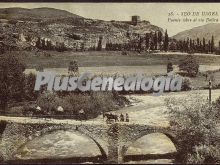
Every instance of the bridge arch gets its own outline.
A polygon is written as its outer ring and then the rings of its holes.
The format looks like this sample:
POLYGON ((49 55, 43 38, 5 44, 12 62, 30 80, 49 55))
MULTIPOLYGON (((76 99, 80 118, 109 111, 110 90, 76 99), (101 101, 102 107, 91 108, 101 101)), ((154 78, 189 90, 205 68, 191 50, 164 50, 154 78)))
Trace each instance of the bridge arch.
POLYGON ((91 139, 98 148, 101 154, 102 159, 104 160, 108 159, 107 158, 106 150, 105 150, 103 145, 101 141, 101 139, 96 139, 94 138, 90 135, 86 133, 82 130, 78 129, 77 130, 69 128, 55 128, 51 129, 50 127, 46 128, 42 129, 44 130, 38 131, 36 132, 27 138, 26 141, 17 148, 16 152, 13 153, 13 156, 15 156, 21 148, 22 149, 25 146, 30 142, 37 138, 42 137, 49 134, 52 134, 58 131, 69 131, 74 133, 78 133, 83 136, 89 138, 87 139, 91 139))
POLYGON ((128 161, 129 154, 128 154, 130 147, 143 138, 148 136, 151 135, 158 134, 159 136, 159 134, 163 135, 168 138, 171 143, 172 144, 173 144, 174 149, 171 150, 175 150, 169 153, 163 154, 164 153, 152 154, 143 154, 132 156, 134 158, 138 160, 137 158, 143 157, 145 155, 150 156, 150 155, 154 157, 156 159, 160 156, 162 156, 167 157, 166 156, 170 158, 175 156, 177 151, 178 151, 177 145, 174 135, 172 133, 161 131, 162 132, 158 131, 159 132, 154 131, 156 132, 152 131, 154 132, 147 130, 149 131, 145 132, 144 131, 140 134, 138 136, 134 137, 132 141, 128 144, 123 147, 123 156, 124 161, 128 161), (154 155, 156 156, 153 156, 154 155))

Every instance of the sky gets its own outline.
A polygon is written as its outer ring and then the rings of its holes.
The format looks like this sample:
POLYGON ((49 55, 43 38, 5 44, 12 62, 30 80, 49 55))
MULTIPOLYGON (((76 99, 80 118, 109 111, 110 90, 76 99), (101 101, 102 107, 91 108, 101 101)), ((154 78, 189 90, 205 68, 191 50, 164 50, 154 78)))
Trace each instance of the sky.
POLYGON ((190 18, 208 18, 204 16, 202 17, 201 14, 203 12, 218 12, 219 10, 218 16, 209 16, 209 18, 214 18, 220 20, 220 3, 0 3, 0 8, 18 7, 29 8, 48 7, 65 10, 84 17, 87 18, 106 20, 108 21, 113 20, 117 20, 126 21, 130 20, 132 15, 139 15, 141 18, 141 20, 147 20, 151 22, 151 24, 156 25, 164 29, 165 30, 166 28, 170 37, 184 30, 186 30, 212 22, 168 22, 168 18, 176 18, 176 19, 180 18, 181 20, 184 18, 181 14, 181 12, 200 12, 200 17, 191 16, 187 17, 190 18), (173 12, 176 16, 168 17, 169 12, 173 12))

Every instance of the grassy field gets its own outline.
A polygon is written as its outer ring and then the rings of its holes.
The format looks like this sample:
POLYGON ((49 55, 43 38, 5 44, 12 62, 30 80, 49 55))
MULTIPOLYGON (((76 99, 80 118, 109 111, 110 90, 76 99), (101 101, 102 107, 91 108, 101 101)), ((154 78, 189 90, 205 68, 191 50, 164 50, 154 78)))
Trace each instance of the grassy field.
MULTIPOLYGON (((192 86, 196 88, 199 88, 208 87, 209 81, 209 75, 206 81, 206 77, 202 75, 198 75, 197 77, 193 78, 191 78, 192 86)), ((212 85, 213 87, 220 84, 220 71, 218 71, 211 74, 214 76, 214 80, 212 81, 212 85)))
MULTIPOLYGON (((90 67, 113 66, 137 66, 166 65, 169 59, 172 63, 177 65, 181 59, 185 58, 187 54, 175 53, 166 53, 148 54, 144 52, 140 54, 136 52, 128 52, 128 55, 124 55, 119 51, 101 51, 71 52, 69 51, 65 52, 47 51, 52 56, 46 57, 42 51, 37 53, 33 51, 24 51, 18 53, 22 55, 23 59, 27 66, 27 68, 35 68, 39 66, 46 68, 66 68, 71 60, 77 60, 80 67, 90 67)), ((202 55, 196 54, 195 57, 198 60, 199 64, 208 65, 220 65, 220 56, 215 55, 202 55)))
MULTIPOLYGON (((169 60, 175 65, 174 67, 175 71, 179 71, 177 66, 180 60, 185 58, 188 53, 169 52, 165 53, 163 52, 152 54, 147 54, 145 51, 140 54, 136 52, 130 52, 126 55, 122 55, 121 51, 97 51, 73 52, 69 51, 63 52, 49 51, 45 52, 50 55, 50 57, 45 56, 44 52, 24 51, 19 53, 26 64, 27 68, 26 73, 35 72, 35 68, 42 66, 45 70, 54 71, 59 74, 66 74, 68 73, 67 69, 70 61, 73 60, 77 60, 79 65, 79 69, 80 73, 87 71, 97 74, 101 74, 112 75, 116 74, 123 75, 133 75, 139 73, 143 73, 149 76, 157 75, 166 73, 166 66, 169 60)), ((216 55, 206 54, 194 54, 194 56, 197 60, 200 65, 199 72, 204 72, 210 70, 216 70, 220 68, 220 56, 216 55)), ((191 78, 193 87, 198 88, 202 87, 207 86, 208 82, 204 75, 199 75, 195 78, 191 78)), ((214 84, 219 84, 220 80, 220 72, 214 73, 215 80, 214 84)))
MULTIPOLYGON (((153 76, 157 75, 166 74, 167 70, 166 71, 166 66, 165 64, 163 65, 156 65, 138 66, 109 66, 91 67, 79 67, 79 72, 81 73, 86 72, 90 72, 95 74, 112 75, 116 74, 121 75, 127 75, 125 76, 131 75, 135 75, 139 73, 142 73, 146 75, 147 76, 153 76)), ((58 74, 63 75, 68 75, 68 71, 67 67, 65 68, 44 68, 44 71, 52 71, 58 74)), ((220 66, 210 65, 200 65, 199 71, 202 72, 220 69, 220 66)), ((29 72, 35 73, 36 71, 36 69, 26 69, 25 73, 31 73, 29 72)), ((178 73, 179 69, 177 65, 174 65, 174 71, 178 73)))

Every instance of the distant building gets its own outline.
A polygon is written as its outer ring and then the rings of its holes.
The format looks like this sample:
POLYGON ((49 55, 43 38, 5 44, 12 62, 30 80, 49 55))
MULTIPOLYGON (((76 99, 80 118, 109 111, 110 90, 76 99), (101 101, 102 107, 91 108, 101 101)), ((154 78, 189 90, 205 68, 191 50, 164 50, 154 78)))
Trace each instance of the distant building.
POLYGON ((137 23, 141 21, 140 16, 139 16, 136 15, 132 16, 131 20, 133 25, 137 25, 137 23))

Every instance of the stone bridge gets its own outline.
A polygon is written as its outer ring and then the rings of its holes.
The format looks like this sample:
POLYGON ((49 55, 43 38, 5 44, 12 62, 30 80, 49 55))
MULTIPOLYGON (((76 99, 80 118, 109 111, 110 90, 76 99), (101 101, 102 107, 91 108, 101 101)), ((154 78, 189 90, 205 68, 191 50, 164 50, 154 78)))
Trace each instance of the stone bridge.
POLYGON ((148 134, 155 133, 161 133, 166 135, 173 143, 178 151, 177 143, 175 140, 175 133, 171 129, 166 127, 152 126, 143 124, 131 123, 126 123, 118 122, 110 124, 106 124, 105 122, 95 122, 87 121, 83 122, 77 121, 69 123, 37 123, 39 122, 31 123, 25 123, 10 121, 1 121, 0 125, 2 134, 2 141, 0 145, 1 150, 2 154, 4 160, 10 160, 14 159, 14 155, 18 152, 18 149, 25 145, 30 141, 37 137, 56 131, 61 130, 66 130, 79 132, 84 135, 85 135, 93 140, 100 150, 101 153, 104 160, 108 162, 122 163, 124 161, 126 150, 127 152, 128 147, 132 145, 136 140, 148 134))

